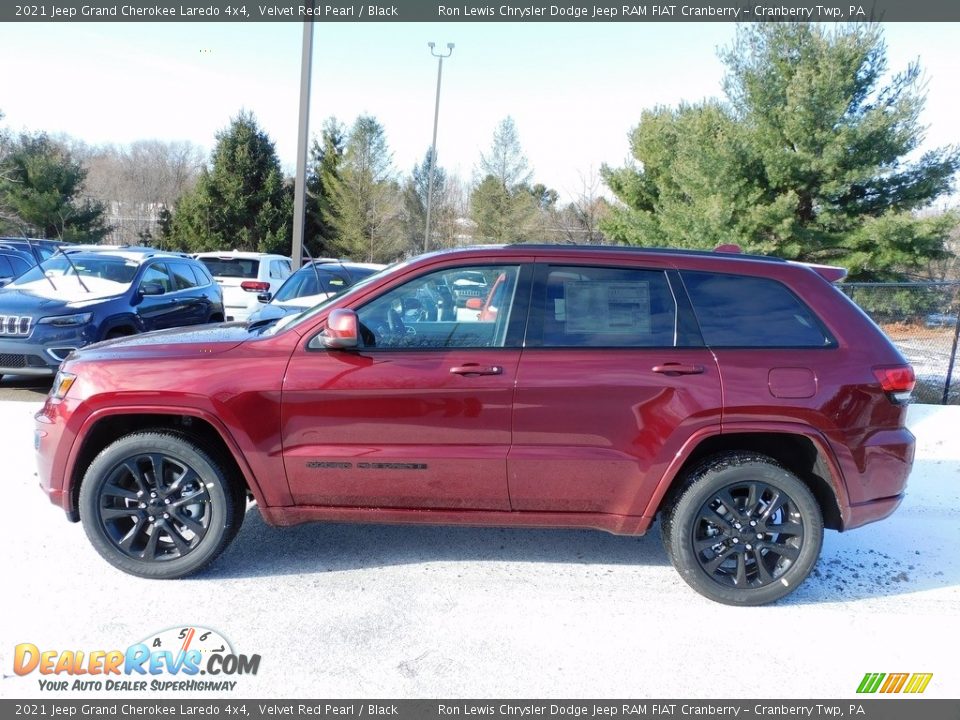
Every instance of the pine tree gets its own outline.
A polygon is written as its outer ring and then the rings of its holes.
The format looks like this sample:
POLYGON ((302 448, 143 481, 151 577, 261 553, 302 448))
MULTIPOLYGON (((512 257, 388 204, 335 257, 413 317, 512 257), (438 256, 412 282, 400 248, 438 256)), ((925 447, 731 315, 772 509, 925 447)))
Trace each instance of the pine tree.
POLYGON ((334 215, 332 193, 332 188, 340 178, 340 170, 344 160, 346 133, 344 126, 333 117, 329 117, 324 123, 320 141, 314 139, 310 149, 310 163, 306 180, 307 196, 305 226, 305 241, 314 257, 333 254, 336 246, 336 229, 329 219, 334 215))
POLYGON ((24 133, 16 140, 5 144, 6 149, 0 162, 0 231, 13 234, 66 240, 76 242, 99 242, 110 230, 104 223, 104 204, 83 197, 83 186, 88 172, 68 149, 43 133, 29 134, 24 133))
POLYGON ((339 176, 330 180, 330 208, 323 217, 335 229, 334 248, 340 253, 353 259, 369 262, 388 262, 396 259, 403 251, 403 240, 399 222, 400 214, 400 189, 393 175, 391 156, 383 127, 373 116, 360 116, 355 122, 349 134, 339 176))
POLYGON ((489 153, 481 155, 480 169, 483 177, 475 186, 470 196, 471 216, 477 226, 475 236, 483 242, 506 243, 522 242, 536 237, 539 217, 538 210, 543 197, 536 198, 528 185, 532 174, 522 149, 513 119, 508 116, 497 126, 489 153))
POLYGON ((949 191, 960 161, 956 147, 929 151, 914 162, 908 159, 922 141, 923 129, 918 120, 924 101, 918 65, 887 78, 886 51, 878 25, 860 25, 837 28, 799 23, 762 23, 739 28, 735 43, 720 55, 728 68, 725 83, 726 102, 711 101, 646 111, 631 135, 631 152, 638 164, 617 169, 604 168, 604 178, 625 207, 615 210, 602 227, 613 240, 637 244, 708 248, 722 242, 737 242, 748 250, 795 259, 846 265, 853 279, 891 278, 944 254, 944 242, 956 217, 920 218, 916 212, 949 191))
POLYGON ((211 168, 203 170, 194 190, 181 197, 173 222, 173 233, 177 242, 193 251, 231 249, 289 254, 291 244, 292 222, 292 193, 285 183, 274 145, 265 132, 260 130, 252 113, 241 112, 226 129, 218 133, 211 168))

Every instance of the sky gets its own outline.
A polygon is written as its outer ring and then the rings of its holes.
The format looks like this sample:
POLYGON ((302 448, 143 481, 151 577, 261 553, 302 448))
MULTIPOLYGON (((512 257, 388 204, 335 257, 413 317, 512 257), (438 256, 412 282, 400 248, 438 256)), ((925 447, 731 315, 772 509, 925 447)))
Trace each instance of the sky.
MULTIPOLYGON (((469 183, 499 121, 512 115, 536 182, 542 182, 571 200, 597 179, 602 163, 620 167, 629 156, 628 135, 645 108, 721 96, 724 70, 716 51, 731 44, 737 27, 732 23, 343 23, 315 24, 310 131, 318 136, 324 119, 332 115, 349 125, 361 114, 372 114, 384 125, 396 172, 407 174, 431 146, 438 65, 426 43, 456 43, 452 57, 444 61, 437 147, 438 164, 469 183)), ((242 108, 251 112, 274 141, 285 170, 292 175, 295 169, 302 25, 294 22, 271 23, 0 23, 0 128, 67 134, 92 145, 125 144, 141 139, 188 140, 210 152, 216 136, 242 108)), ((960 143, 960 81, 956 51, 960 24, 889 23, 884 25, 890 69, 897 71, 918 60, 926 73, 927 103, 920 120, 928 127, 924 149, 960 143)))

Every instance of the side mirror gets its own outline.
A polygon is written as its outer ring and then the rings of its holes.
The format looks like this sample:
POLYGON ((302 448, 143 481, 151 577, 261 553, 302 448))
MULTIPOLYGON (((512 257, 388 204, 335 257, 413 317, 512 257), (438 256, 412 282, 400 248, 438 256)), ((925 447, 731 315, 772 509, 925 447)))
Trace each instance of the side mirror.
POLYGON ((272 298, 272 292, 265 292, 257 295, 258 302, 266 304, 270 302, 272 298))
POLYGON ((348 309, 334 309, 327 318, 327 326, 321 337, 324 347, 329 349, 343 350, 357 348, 359 341, 359 321, 355 311, 348 309))
POLYGON ((139 290, 139 294, 142 296, 152 296, 163 295, 165 292, 163 285, 161 283, 153 281, 149 281, 141 283, 139 290))
POLYGON ((483 309, 484 305, 484 299, 477 297, 472 297, 467 300, 465 306, 467 309, 479 311, 483 309))

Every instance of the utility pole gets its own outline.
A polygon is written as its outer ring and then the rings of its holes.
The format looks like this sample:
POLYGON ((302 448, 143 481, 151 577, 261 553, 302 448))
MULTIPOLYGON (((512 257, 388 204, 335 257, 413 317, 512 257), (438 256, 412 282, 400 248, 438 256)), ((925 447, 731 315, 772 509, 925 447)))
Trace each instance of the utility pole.
POLYGON ((429 41, 428 46, 433 56, 438 58, 438 68, 436 94, 435 110, 428 179, 428 191, 426 207, 426 219, 424 243, 424 252, 428 251, 430 246, 431 215, 432 209, 432 200, 434 177, 434 171, 436 160, 436 144, 439 110, 440 94, 443 62, 444 58, 450 57, 454 48, 454 43, 447 43, 447 53, 438 53, 434 51, 435 43, 429 41))
MULTIPOLYGON (((291 259, 294 272, 302 265, 305 223, 306 171, 309 134, 309 108, 311 80, 313 30, 313 13, 303 23, 303 29, 299 107, 297 162, 295 182, 293 232, 291 259)), ((309 0, 308 4, 312 10, 316 0, 309 0)))

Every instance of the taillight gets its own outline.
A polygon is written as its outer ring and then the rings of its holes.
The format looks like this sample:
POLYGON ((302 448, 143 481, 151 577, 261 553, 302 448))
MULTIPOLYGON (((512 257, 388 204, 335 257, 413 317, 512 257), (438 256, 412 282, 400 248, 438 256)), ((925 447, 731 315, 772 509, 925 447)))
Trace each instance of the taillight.
POLYGON ((242 289, 248 292, 267 292, 270 288, 270 283, 258 281, 244 281, 240 283, 242 289))
POLYGON ((898 365, 896 366, 881 366, 873 368, 873 372, 884 391, 896 402, 907 402, 914 387, 916 380, 913 368, 909 365, 898 365))

